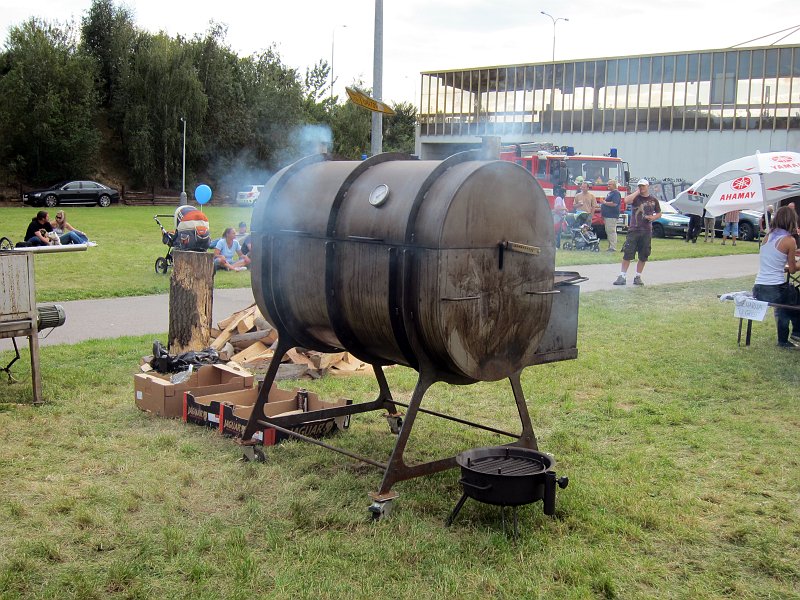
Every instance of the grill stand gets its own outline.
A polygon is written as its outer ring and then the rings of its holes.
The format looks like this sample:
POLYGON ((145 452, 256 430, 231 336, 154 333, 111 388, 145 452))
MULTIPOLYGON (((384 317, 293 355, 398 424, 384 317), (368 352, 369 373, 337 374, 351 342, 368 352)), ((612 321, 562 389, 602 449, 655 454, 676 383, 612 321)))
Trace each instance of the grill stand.
MULTIPOLYGON (((374 520, 388 516, 393 506, 393 501, 400 495, 391 488, 398 482, 443 471, 456 466, 455 456, 448 457, 414 465, 407 464, 404 459, 404 453, 418 413, 427 414, 516 439, 507 445, 539 450, 520 382, 520 371, 509 377, 522 428, 521 434, 516 434, 441 413, 420 408, 423 398, 428 389, 438 381, 451 382, 449 377, 429 367, 423 367, 408 405, 394 400, 380 365, 372 365, 379 388, 378 396, 374 401, 280 417, 264 418, 264 405, 268 400, 268 392, 274 382, 280 362, 288 350, 299 345, 285 335, 279 335, 278 347, 268 369, 241 442, 247 447, 255 444, 252 437, 259 427, 270 427, 299 440, 314 444, 377 467, 385 471, 379 490, 368 494, 373 504, 368 508, 374 520), (388 463, 382 463, 292 431, 290 427, 315 420, 361 413, 384 409, 392 431, 399 429, 398 437, 388 463), (407 407, 407 412, 403 418, 398 412, 397 406, 407 407)), ((259 454, 248 447, 244 457, 251 459, 259 454)))

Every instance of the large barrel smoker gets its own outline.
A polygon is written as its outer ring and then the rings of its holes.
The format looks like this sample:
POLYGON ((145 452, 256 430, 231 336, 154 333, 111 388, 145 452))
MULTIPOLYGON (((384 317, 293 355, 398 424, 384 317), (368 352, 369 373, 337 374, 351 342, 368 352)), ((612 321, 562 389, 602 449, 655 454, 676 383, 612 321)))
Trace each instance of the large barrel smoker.
POLYGON ((384 514, 397 494, 390 489, 396 482, 454 467, 455 456, 416 465, 405 464, 403 455, 417 415, 423 412, 512 437, 511 446, 538 449, 521 386, 519 373, 528 365, 576 358, 578 293, 577 273, 554 273, 554 239, 551 212, 543 190, 529 173, 511 162, 488 160, 478 151, 469 151, 441 161, 421 161, 407 155, 385 153, 360 162, 337 160, 328 155, 309 156, 281 170, 269 180, 255 206, 251 228, 252 284, 257 306, 279 333, 278 345, 243 439, 249 441, 257 429, 266 426, 343 453, 383 469, 385 474, 370 509, 376 517, 384 514), (379 390, 375 401, 308 413, 270 418, 262 410, 283 354, 297 346, 324 352, 347 351, 373 366, 379 390), (509 378, 521 421, 521 433, 511 433, 421 408, 423 396, 432 383, 466 384, 509 378), (287 428, 306 421, 384 409, 398 437, 388 463, 375 461, 293 433, 287 428), (406 365, 418 371, 419 378, 408 405, 393 399, 381 367, 392 364, 406 365), (407 408, 401 420, 397 406, 407 408))

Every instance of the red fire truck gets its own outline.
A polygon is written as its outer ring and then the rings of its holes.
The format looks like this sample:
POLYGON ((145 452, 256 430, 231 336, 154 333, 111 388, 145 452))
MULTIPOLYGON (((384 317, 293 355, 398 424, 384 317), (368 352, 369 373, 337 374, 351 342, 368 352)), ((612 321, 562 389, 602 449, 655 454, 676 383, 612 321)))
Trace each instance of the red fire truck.
MULTIPOLYGON (((580 189, 580 184, 585 181, 589 184, 590 190, 600 202, 608 192, 607 181, 614 178, 619 184, 619 190, 623 198, 628 194, 629 166, 616 156, 616 152, 613 148, 608 156, 584 155, 576 154, 572 147, 560 147, 547 143, 524 143, 502 146, 500 159, 514 162, 531 172, 542 187, 552 208, 555 197, 554 190, 559 190, 564 198, 567 209, 571 211, 574 197, 580 189)), ((592 222, 593 228, 604 236, 603 220, 598 209, 593 217, 592 222)), ((623 201, 621 211, 626 210, 623 201)))

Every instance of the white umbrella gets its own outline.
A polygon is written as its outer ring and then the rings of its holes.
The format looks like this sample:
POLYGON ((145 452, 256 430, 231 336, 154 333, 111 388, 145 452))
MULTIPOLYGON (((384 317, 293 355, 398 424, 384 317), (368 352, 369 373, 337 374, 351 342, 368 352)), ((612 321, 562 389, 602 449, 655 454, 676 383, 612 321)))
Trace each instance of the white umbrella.
POLYGON ((718 167, 703 177, 686 190, 680 193, 671 204, 683 213, 701 215, 704 208, 709 216, 717 216, 733 210, 754 209, 766 210, 766 206, 775 204, 783 199, 800 194, 800 152, 780 152, 758 153, 730 161, 718 167))

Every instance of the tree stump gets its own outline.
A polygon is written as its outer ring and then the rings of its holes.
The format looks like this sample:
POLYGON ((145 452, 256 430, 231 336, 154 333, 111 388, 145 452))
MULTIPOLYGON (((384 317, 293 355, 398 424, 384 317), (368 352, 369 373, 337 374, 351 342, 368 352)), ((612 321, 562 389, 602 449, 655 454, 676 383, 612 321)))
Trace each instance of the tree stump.
POLYGON ((181 251, 174 250, 172 254, 174 261, 170 282, 169 305, 169 322, 168 345, 170 355, 176 355, 184 352, 204 350, 209 347, 213 300, 213 255, 205 252, 181 251))

